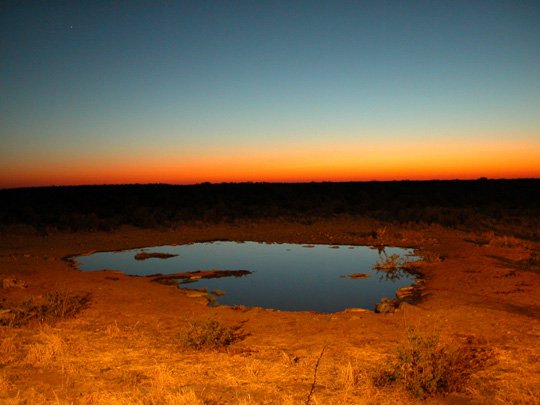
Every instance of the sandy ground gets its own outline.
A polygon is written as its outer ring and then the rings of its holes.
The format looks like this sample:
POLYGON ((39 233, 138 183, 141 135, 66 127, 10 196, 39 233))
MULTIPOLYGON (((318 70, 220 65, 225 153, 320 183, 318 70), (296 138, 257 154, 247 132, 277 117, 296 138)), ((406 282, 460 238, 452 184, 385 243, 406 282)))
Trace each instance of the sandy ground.
POLYGON ((54 291, 91 294, 90 306, 74 318, 51 324, 32 323, 20 328, 0 327, 0 403, 58 403, 62 404, 167 403, 307 403, 331 404, 336 403, 415 403, 403 390, 372 386, 370 377, 404 341, 408 328, 458 344, 469 341, 489 355, 489 361, 475 373, 462 392, 430 399, 429 403, 540 403, 540 268, 528 262, 533 251, 540 251, 540 245, 508 237, 470 234, 438 227, 390 228, 368 220, 352 219, 335 219, 304 225, 281 221, 222 225, 190 225, 171 230, 145 230, 126 228, 109 233, 51 233, 43 237, 24 229, 12 229, 2 233, 0 240, 0 278, 15 278, 26 283, 26 288, 15 287, 0 289, 0 297, 5 304, 54 291), (189 297, 185 291, 112 271, 82 272, 72 267, 63 257, 90 252, 193 242, 205 240, 242 240, 275 242, 373 245, 379 243, 395 246, 414 247, 425 258, 420 268, 426 280, 423 300, 391 314, 376 314, 369 311, 328 314, 283 312, 256 308, 207 307, 205 299, 189 297), (179 340, 191 321, 217 319, 225 325, 241 325, 246 338, 220 351, 198 351, 186 349, 179 340), (370 236, 373 230, 378 231, 378 240, 370 236))

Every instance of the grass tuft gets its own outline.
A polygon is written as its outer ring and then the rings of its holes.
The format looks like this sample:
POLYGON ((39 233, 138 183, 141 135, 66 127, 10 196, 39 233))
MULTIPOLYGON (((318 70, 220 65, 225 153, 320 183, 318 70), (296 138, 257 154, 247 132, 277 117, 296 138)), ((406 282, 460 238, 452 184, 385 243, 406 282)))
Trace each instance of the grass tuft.
POLYGON ((185 334, 180 335, 179 338, 185 347, 196 350, 217 350, 228 346, 242 339, 246 336, 242 333, 240 325, 232 327, 224 325, 215 319, 207 319, 206 321, 200 322, 190 322, 188 329, 185 334))
POLYGON ((10 383, 8 379, 4 374, 0 374, 0 393, 6 392, 10 390, 12 388, 12 384, 10 383))
POLYGON ((62 338, 49 329, 42 329, 38 336, 38 341, 30 346, 25 361, 26 363, 35 366, 46 366, 50 365, 56 361, 61 360, 64 356, 67 348, 66 344, 62 338))

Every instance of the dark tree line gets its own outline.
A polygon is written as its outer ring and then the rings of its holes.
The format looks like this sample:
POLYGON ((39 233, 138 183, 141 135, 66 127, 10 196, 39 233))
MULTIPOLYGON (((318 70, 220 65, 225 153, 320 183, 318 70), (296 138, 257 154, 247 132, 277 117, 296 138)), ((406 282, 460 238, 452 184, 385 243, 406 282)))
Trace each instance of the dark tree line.
POLYGON ((471 181, 404 181, 382 182, 316 183, 234 183, 179 186, 156 184, 144 185, 71 186, 10 189, 0 190, 0 225, 23 224, 34 226, 38 230, 53 228, 64 230, 110 230, 122 225, 133 225, 144 228, 167 227, 182 223, 198 221, 209 222, 268 219, 278 219, 303 222, 344 215, 368 217, 384 221, 402 223, 437 223, 449 227, 479 230, 506 228, 519 236, 535 239, 540 238, 540 179, 500 180, 482 180, 471 181))

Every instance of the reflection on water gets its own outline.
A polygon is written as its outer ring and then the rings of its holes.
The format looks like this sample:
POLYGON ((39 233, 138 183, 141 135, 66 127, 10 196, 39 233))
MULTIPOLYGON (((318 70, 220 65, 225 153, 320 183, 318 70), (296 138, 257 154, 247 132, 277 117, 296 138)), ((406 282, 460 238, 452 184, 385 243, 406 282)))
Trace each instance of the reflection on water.
POLYGON ((397 253, 388 254, 385 247, 377 247, 379 258, 373 266, 374 269, 378 272, 380 280, 389 281, 395 281, 410 276, 410 268, 405 267, 410 263, 407 258, 397 253))
POLYGON ((382 251, 364 246, 344 246, 281 244, 273 244, 250 242, 215 242, 173 246, 162 246, 116 252, 102 252, 76 258, 80 269, 86 271, 108 269, 120 270, 130 275, 168 274, 201 270, 248 270, 254 272, 244 277, 228 277, 192 280, 189 284, 180 284, 179 288, 202 289, 221 292, 215 297, 220 304, 253 306, 292 311, 337 312, 347 308, 357 307, 371 309, 384 297, 394 297, 396 289, 414 283, 414 277, 400 269, 393 272, 382 271, 373 267, 377 263, 384 263, 385 258, 395 254, 404 257, 412 252, 404 249, 386 248, 382 251), (164 259, 154 257, 146 260, 135 260, 135 255, 142 253, 164 253, 177 256, 164 259), (359 278, 342 277, 365 272, 370 276, 359 278))
POLYGON ((384 281, 395 281, 400 280, 406 277, 410 276, 410 274, 403 268, 399 268, 397 267, 390 270, 382 270, 376 269, 378 273, 379 277, 379 280, 384 281))

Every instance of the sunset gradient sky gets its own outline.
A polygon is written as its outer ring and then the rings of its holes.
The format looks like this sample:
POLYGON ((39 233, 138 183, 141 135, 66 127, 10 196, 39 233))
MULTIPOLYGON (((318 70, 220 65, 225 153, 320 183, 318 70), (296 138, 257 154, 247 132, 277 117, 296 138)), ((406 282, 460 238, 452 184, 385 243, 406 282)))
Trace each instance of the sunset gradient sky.
POLYGON ((57 2, 7 1, 0 4, 0 188, 45 185, 124 183, 184 183, 244 181, 312 181, 540 177, 540 1, 252 1, 196 1, 192 2, 152 1, 83 1, 57 2))

